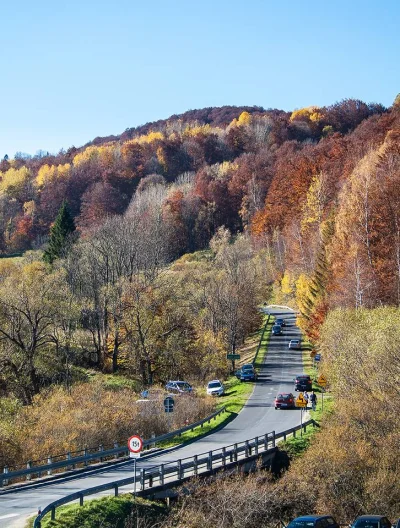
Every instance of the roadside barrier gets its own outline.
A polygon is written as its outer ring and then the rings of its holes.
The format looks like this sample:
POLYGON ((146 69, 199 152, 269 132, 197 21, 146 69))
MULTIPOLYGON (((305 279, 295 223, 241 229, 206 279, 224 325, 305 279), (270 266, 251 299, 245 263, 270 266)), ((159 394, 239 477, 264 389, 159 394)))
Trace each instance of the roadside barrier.
MULTIPOLYGON (((64 468, 68 469, 74 469, 79 465, 85 467, 91 464, 101 462, 106 458, 120 458, 128 456, 128 450, 127 445, 119 445, 116 441, 113 448, 105 449, 101 445, 97 448, 88 448, 78 452, 68 453, 54 457, 49 456, 46 464, 36 465, 32 462, 27 462, 26 467, 15 471, 11 471, 6 467, 3 468, 3 473, 0 473, 0 488, 9 484, 11 480, 23 477, 29 482, 35 476, 39 478, 46 474, 51 475, 53 471, 64 468)), ((159 436, 144 440, 144 447, 148 449, 153 446, 162 442, 181 435, 196 428, 201 427, 215 419, 220 415, 226 412, 226 407, 224 406, 205 418, 194 423, 185 426, 177 430, 159 436)))
POLYGON ((177 460, 172 462, 139 469, 134 476, 83 490, 66 496, 51 503, 43 509, 34 521, 33 528, 40 528, 41 521, 46 514, 51 513, 51 519, 55 520, 57 507, 79 500, 79 503, 82 507, 85 497, 98 494, 105 491, 113 490, 114 496, 118 496, 120 489, 127 486, 134 485, 134 489, 130 488, 127 492, 131 492, 139 496, 148 496, 176 486, 195 476, 206 476, 222 470, 229 470, 252 461, 255 468, 260 457, 268 455, 266 461, 272 461, 277 449, 276 444, 277 440, 285 438, 290 435, 296 436, 297 432, 306 432, 308 426, 319 426, 312 418, 303 424, 277 434, 273 431, 257 437, 193 456, 177 460))

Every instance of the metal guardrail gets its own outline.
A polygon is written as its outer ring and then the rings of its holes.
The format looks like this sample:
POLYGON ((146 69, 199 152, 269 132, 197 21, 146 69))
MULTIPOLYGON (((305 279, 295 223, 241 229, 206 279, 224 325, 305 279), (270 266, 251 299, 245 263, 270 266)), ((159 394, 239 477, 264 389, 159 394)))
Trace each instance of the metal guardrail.
POLYGON ((118 496, 119 488, 133 484, 139 484, 139 489, 133 489, 134 493, 142 495, 156 492, 156 488, 172 487, 182 481, 192 477, 236 466, 239 463, 243 463, 252 459, 257 459, 261 453, 274 453, 276 449, 276 440, 292 435, 295 437, 297 431, 302 430, 306 431, 307 426, 311 425, 316 426, 316 422, 311 419, 303 424, 277 434, 273 431, 262 436, 189 457, 172 462, 158 465, 148 468, 141 468, 139 472, 139 480, 134 476, 83 490, 66 496, 51 503, 43 509, 34 521, 33 528, 40 528, 41 521, 46 514, 51 513, 51 519, 55 520, 56 508, 79 499, 79 504, 83 505, 84 497, 96 494, 112 489, 114 490, 114 495, 118 496))
MULTIPOLYGON (((10 472, 9 473, 8 468, 4 468, 3 473, 0 473, 0 487, 8 485, 10 480, 26 476, 26 480, 31 480, 32 476, 36 475, 39 477, 44 473, 51 475, 53 470, 64 468, 73 468, 80 464, 87 466, 95 461, 102 462, 104 458, 112 457, 116 458, 128 456, 128 450, 127 446, 121 446, 115 443, 113 448, 105 450, 100 446, 99 450, 89 453, 88 450, 84 450, 83 455, 73 457, 70 453, 65 454, 63 459, 53 462, 49 456, 47 464, 33 466, 32 462, 28 462, 26 468, 10 472)), ((174 431, 149 439, 143 440, 144 447, 148 448, 153 445, 181 435, 187 431, 191 431, 198 427, 203 427, 205 423, 209 423, 218 416, 226 411, 226 405, 203 419, 174 431)))

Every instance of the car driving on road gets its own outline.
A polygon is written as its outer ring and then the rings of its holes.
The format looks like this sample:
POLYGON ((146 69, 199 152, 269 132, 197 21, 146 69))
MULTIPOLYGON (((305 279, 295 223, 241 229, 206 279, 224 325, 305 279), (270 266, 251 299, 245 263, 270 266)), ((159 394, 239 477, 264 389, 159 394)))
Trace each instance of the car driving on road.
POLYGON ((283 327, 286 326, 286 323, 284 319, 282 318, 276 318, 275 320, 275 324, 283 326, 283 327))
POLYGON ((302 374, 295 377, 295 391, 307 391, 312 390, 312 381, 310 376, 302 374))
POLYGON ((282 333, 282 329, 281 325, 277 325, 275 324, 272 328, 272 334, 275 335, 281 335, 282 333))
POLYGON ((289 341, 289 343, 288 348, 291 349, 300 350, 301 348, 301 340, 299 339, 293 339, 289 341))
POLYGON ((274 405, 276 410, 278 409, 287 408, 295 408, 295 402, 294 395, 291 393, 278 393, 274 401, 274 405))
POLYGON ((207 393, 208 395, 217 396, 222 396, 224 393, 224 387, 220 380, 213 380, 208 383, 207 388, 207 393))

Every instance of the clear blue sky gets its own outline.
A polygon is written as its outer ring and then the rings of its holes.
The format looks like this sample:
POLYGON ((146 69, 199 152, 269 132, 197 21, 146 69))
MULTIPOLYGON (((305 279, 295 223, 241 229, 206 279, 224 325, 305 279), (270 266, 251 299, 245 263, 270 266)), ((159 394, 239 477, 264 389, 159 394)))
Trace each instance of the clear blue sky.
POLYGON ((121 133, 124 129, 196 108, 226 105, 256 105, 287 110, 313 105, 328 105, 349 97, 390 106, 400 89, 400 0, 335 0, 331 1, 297 0, 124 0, 106 1, 3 0, 0 15, 0 102, 0 157, 20 151, 33 154, 39 149, 57 152, 61 147, 79 146, 99 136, 121 133))

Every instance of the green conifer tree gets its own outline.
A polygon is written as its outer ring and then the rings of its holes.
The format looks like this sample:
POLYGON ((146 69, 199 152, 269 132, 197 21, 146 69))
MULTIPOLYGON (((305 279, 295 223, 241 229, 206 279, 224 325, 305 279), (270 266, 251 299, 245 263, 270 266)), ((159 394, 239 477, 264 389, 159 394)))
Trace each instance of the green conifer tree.
POLYGON ((50 264, 52 264, 54 260, 60 257, 66 246, 69 235, 75 230, 75 226, 74 221, 69 211, 66 200, 64 200, 60 208, 54 223, 50 231, 50 238, 48 246, 43 256, 44 261, 50 264))

